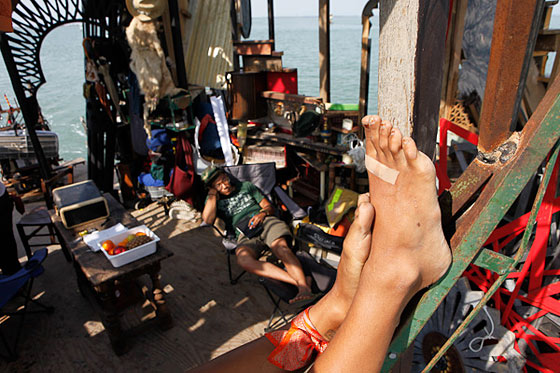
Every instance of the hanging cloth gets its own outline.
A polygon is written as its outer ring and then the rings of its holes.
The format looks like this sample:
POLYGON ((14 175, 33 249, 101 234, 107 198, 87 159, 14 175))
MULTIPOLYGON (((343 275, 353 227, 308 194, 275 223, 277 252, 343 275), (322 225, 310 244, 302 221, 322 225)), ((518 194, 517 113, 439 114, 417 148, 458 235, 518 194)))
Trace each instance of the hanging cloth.
POLYGON ((212 96, 210 99, 216 123, 222 149, 225 159, 226 165, 230 166, 235 164, 233 153, 232 153, 227 120, 225 115, 224 104, 223 100, 221 96, 212 96))
POLYGON ((194 181, 194 177, 193 150, 191 145, 187 138, 186 132, 179 132, 176 146, 175 165, 169 183, 166 187, 166 189, 180 199, 184 200, 192 205, 192 189, 194 181))

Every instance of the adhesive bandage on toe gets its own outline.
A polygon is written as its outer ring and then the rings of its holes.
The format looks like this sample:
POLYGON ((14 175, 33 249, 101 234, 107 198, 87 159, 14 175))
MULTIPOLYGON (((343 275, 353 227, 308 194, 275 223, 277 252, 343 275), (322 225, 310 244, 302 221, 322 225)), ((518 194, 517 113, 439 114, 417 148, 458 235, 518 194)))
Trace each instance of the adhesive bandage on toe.
POLYGON ((396 181, 399 174, 399 171, 388 167, 378 161, 370 156, 366 154, 365 157, 365 165, 367 170, 373 174, 384 181, 394 185, 396 181))

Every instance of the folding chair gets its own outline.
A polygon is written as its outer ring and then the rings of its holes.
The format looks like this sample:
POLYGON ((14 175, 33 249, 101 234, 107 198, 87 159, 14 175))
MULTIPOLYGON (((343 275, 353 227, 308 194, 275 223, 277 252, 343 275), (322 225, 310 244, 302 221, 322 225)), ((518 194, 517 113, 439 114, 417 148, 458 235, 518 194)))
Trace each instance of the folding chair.
MULTIPOLYGON (((310 254, 304 251, 297 251, 296 254, 301 264, 305 275, 312 277, 312 291, 315 296, 308 301, 298 302, 298 306, 293 314, 294 316, 316 302, 332 288, 336 278, 336 269, 330 267, 316 262, 310 254)), ((261 277, 259 281, 266 291, 274 306, 272 313, 265 328, 265 332, 276 329, 290 322, 293 317, 288 317, 286 313, 282 308, 282 302, 289 304, 289 301, 295 297, 298 292, 298 288, 293 285, 272 279, 261 277)))
MULTIPOLYGON (((278 203, 282 203, 289 211, 293 219, 301 219, 306 215, 305 211, 289 198, 289 197, 280 187, 276 186, 276 171, 274 162, 268 163, 228 166, 222 169, 235 181, 243 182, 248 181, 255 185, 272 204, 278 212, 278 203)), ((226 249, 229 279, 231 284, 236 284, 246 271, 243 271, 236 276, 233 275, 231 263, 231 256, 235 254, 235 250, 237 246, 234 232, 220 230, 214 224, 214 227, 223 238, 222 243, 226 249)))
POLYGON ((47 249, 43 248, 36 251, 33 255, 21 269, 13 275, 9 276, 0 275, 0 309, 4 308, 8 302, 17 297, 21 297, 25 300, 23 307, 14 312, 3 312, 3 315, 16 316, 21 317, 18 323, 12 347, 8 344, 8 339, 0 328, 0 338, 6 350, 6 354, 0 353, 0 355, 9 361, 13 361, 17 359, 17 348, 20 336, 22 331, 26 313, 32 313, 43 312, 52 313, 55 308, 46 306, 31 298, 31 292, 34 279, 43 273, 44 269, 41 265, 47 255, 47 249), (29 312, 28 307, 30 301, 43 309, 29 312))

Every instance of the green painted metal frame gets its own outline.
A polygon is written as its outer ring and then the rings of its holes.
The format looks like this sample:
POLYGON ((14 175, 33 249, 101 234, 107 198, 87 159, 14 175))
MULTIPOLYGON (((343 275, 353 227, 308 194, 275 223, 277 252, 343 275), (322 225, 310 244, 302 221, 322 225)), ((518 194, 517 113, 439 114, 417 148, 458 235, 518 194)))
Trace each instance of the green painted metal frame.
MULTIPOLYGON (((506 259, 507 267, 504 271, 504 266, 494 266, 504 259, 497 259, 493 258, 483 262, 492 264, 484 267, 501 275, 485 294, 478 304, 463 321, 425 368, 422 372, 429 372, 435 365, 476 316, 483 307, 499 288, 508 276, 508 274, 514 270, 521 259, 523 258, 529 247, 529 243, 536 221, 537 215, 541 205, 553 172, 559 153, 560 145, 557 143, 554 151, 547 164, 543 179, 540 185, 522 241, 521 245, 514 258, 510 258, 486 249, 480 253, 492 253, 492 255, 498 255, 506 259)), ((482 261, 475 260, 474 264, 480 266, 484 266, 482 261)))
MULTIPOLYGON (((503 163, 494 166, 494 171, 476 202, 465 212, 458 223, 458 230, 450 241, 453 252, 453 264, 446 276, 436 285, 424 294, 413 312, 397 331, 389 348, 382 371, 389 371, 397 361, 398 357, 407 349, 468 266, 474 261, 505 276, 512 270, 516 259, 508 260, 504 257, 484 252, 480 254, 482 246, 554 146, 560 137, 560 79, 557 79, 552 85, 520 135, 515 154, 503 163)), ((491 290, 495 291, 499 285, 495 285, 491 290)), ((488 298, 493 294, 488 291, 488 298)), ((482 301, 479 306, 484 306, 482 301)))

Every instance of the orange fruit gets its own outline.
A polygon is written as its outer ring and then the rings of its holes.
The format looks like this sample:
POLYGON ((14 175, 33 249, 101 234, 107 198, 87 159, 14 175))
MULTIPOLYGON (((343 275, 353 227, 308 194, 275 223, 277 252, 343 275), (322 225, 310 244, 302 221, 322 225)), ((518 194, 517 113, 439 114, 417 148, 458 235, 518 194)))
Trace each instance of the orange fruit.
POLYGON ((108 251, 114 248, 115 247, 114 243, 110 240, 107 240, 102 243, 102 245, 103 249, 107 251, 108 251))
POLYGON ((128 243, 128 239, 126 237, 125 239, 120 242, 119 242, 117 246, 122 246, 126 247, 128 243))
POLYGON ((139 236, 146 236, 146 233, 142 232, 138 232, 134 235, 139 236))

